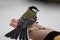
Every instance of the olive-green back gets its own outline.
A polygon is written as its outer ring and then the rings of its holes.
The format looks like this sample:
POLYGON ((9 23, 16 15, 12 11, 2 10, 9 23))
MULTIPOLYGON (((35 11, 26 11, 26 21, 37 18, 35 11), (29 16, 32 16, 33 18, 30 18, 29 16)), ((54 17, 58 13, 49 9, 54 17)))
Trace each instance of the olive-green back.
POLYGON ((32 11, 28 9, 25 13, 24 15, 27 19, 31 18, 35 18, 36 16, 35 12, 32 11))

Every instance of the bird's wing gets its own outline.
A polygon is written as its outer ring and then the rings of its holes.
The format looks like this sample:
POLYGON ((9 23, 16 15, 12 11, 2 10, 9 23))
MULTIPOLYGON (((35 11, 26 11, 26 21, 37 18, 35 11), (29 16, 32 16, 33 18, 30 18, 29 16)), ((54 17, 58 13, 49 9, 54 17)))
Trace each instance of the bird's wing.
POLYGON ((31 18, 32 19, 28 19, 23 22, 22 27, 24 30, 27 26, 28 27, 36 21, 35 19, 31 18))
POLYGON ((27 36, 27 27, 28 27, 36 21, 37 20, 30 18, 32 19, 25 20, 22 25, 21 29, 23 30, 21 33, 23 34, 21 34, 19 35, 19 39, 23 39, 27 40, 28 39, 27 36), (23 31, 24 31, 24 33, 22 33, 23 31))

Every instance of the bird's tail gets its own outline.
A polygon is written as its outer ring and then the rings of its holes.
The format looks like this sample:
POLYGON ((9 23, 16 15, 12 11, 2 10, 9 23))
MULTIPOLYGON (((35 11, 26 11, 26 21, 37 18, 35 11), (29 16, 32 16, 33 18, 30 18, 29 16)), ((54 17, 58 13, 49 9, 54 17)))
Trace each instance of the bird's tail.
POLYGON ((28 40, 27 33, 27 28, 25 29, 21 32, 19 36, 19 40, 22 40, 20 39, 24 40, 28 40))
POLYGON ((15 29, 11 31, 4 35, 7 37, 9 37, 14 33, 15 29))
POLYGON ((17 39, 20 32, 20 28, 16 28, 18 29, 15 29, 11 31, 4 36, 9 37, 12 39, 17 39))

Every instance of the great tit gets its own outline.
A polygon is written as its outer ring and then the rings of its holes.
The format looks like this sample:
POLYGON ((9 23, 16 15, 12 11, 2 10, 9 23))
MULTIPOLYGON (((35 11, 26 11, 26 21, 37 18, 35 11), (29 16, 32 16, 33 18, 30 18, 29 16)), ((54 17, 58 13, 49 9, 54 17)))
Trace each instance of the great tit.
POLYGON ((22 40, 20 39, 24 40, 28 40, 27 33, 27 28, 31 25, 35 23, 37 19, 37 15, 36 14, 39 10, 34 6, 30 6, 27 10, 19 19, 17 25, 17 27, 11 31, 9 33, 5 34, 5 36, 12 39, 16 39, 17 40, 18 36, 19 38, 19 40, 22 40))

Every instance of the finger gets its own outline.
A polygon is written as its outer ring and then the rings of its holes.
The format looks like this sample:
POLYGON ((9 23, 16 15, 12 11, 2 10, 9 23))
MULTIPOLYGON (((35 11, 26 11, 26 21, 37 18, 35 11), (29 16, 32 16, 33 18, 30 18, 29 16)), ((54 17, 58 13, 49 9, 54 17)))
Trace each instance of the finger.
POLYGON ((18 22, 18 19, 13 18, 12 20, 11 18, 11 22, 18 22))
POLYGON ((11 22, 9 25, 13 27, 16 27, 17 25, 17 23, 15 22, 11 22))

